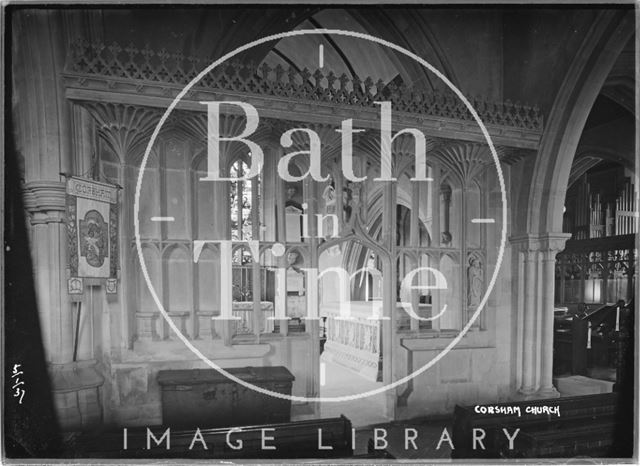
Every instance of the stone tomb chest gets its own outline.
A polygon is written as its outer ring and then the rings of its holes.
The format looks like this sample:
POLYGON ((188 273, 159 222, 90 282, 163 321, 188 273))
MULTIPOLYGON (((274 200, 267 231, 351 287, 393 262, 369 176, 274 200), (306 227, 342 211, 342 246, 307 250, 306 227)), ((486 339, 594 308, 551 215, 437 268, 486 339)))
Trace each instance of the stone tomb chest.
MULTIPOLYGON (((162 391, 162 407, 163 425, 184 428, 206 428, 290 422, 291 401, 260 393, 235 382, 213 369, 192 369, 190 370, 169 370, 159 371, 157 379, 162 391)), ((284 366, 273 367, 251 367, 224 369, 231 374, 253 385, 278 393, 290 395, 294 377, 284 366)))

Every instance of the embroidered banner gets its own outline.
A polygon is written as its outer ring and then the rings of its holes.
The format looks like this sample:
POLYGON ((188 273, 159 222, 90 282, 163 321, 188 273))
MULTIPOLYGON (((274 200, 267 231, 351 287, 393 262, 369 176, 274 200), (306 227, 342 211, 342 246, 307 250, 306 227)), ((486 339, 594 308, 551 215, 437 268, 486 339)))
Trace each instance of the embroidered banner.
POLYGON ((117 289, 117 275, 119 267, 118 254, 118 209, 117 205, 118 191, 117 186, 86 179, 72 177, 67 180, 67 215, 68 261, 70 274, 68 290, 69 294, 83 294, 83 279, 87 278, 98 279, 106 279, 107 293, 115 293, 117 289))

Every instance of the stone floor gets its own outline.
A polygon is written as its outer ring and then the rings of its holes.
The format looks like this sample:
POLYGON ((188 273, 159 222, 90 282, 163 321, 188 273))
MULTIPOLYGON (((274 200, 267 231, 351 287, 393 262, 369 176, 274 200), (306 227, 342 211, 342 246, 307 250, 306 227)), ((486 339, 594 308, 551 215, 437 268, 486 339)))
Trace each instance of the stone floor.
MULTIPOLYGON (((451 419, 426 419, 390 422, 384 415, 384 392, 368 397, 342 402, 322 403, 319 416, 326 418, 345 415, 356 429, 356 443, 355 454, 366 453, 368 440, 374 437, 376 428, 380 437, 385 436, 388 443, 385 449, 396 458, 412 460, 423 459, 450 459, 451 451, 448 442, 442 442, 441 447, 436 449, 444 428, 451 436, 451 419), (405 450, 405 435, 412 437, 415 433, 404 429, 415 429, 417 435, 415 439, 416 450, 410 442, 405 450)), ((337 364, 326 362, 325 382, 320 391, 321 397, 332 397, 352 395, 382 387, 382 383, 368 380, 337 364)), ((380 441, 382 447, 385 443, 380 441)))
MULTIPOLYGON (((333 402, 322 402, 320 409, 320 417, 324 418, 337 417, 344 414, 356 428, 389 421, 384 415, 384 392, 364 398, 358 398, 349 401, 333 402)), ((355 395, 382 387, 382 383, 365 379, 352 371, 338 364, 326 362, 325 382, 320 389, 320 397, 337 397, 355 395)))
POLYGON ((553 381, 554 385, 562 397, 563 396, 570 396, 587 395, 611 392, 613 391, 614 382, 606 380, 597 379, 578 375, 571 375, 573 376, 555 377, 553 381))

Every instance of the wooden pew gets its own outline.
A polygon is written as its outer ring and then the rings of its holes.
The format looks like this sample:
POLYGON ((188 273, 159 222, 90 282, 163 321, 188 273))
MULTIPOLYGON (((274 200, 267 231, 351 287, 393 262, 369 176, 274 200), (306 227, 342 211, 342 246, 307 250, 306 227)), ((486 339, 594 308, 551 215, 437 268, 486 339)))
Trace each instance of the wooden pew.
MULTIPOLYGON (((601 432, 609 428, 613 432, 613 424, 618 413, 619 396, 615 393, 603 394, 496 404, 485 406, 504 407, 520 406, 521 418, 514 414, 482 414, 476 413, 473 406, 455 406, 452 439, 455 448, 452 452, 452 458, 480 458, 519 457, 521 447, 529 457, 537 457, 545 452, 555 437, 555 445, 562 445, 565 450, 580 449, 580 434, 590 437, 591 433, 579 429, 586 428, 601 432), (560 416, 553 415, 527 414, 524 409, 528 406, 559 406, 560 416), (482 441, 485 449, 478 448, 474 451, 472 433, 474 428, 483 429, 485 436, 482 441), (508 442, 502 430, 507 429, 511 436, 518 427, 520 430, 514 442, 514 450, 508 450, 508 442)), ((601 444, 601 449, 607 446, 601 444)))
POLYGON ((568 373, 575 375, 587 375, 587 340, 588 320, 574 316, 562 316, 554 320, 554 350, 553 355, 554 359, 553 366, 554 374, 561 375, 568 373))
MULTIPOLYGON (((634 299, 627 304, 620 302, 614 305, 604 305, 597 308, 585 308, 580 314, 557 316, 554 320, 554 375, 561 375, 569 373, 573 375, 588 375, 589 369, 597 366, 613 368, 617 366, 622 352, 620 346, 624 347, 633 329, 630 318, 634 313, 634 299), (587 345, 589 328, 591 329, 590 345, 587 345), (615 330, 617 319, 619 324, 619 331, 615 330), (620 311, 618 316, 618 307, 620 311)), ((620 383, 620 375, 618 370, 616 383, 620 383)))
POLYGON ((607 457, 614 440, 615 422, 599 421, 593 424, 573 424, 570 429, 560 428, 529 432, 522 432, 518 437, 518 449, 509 450, 507 439, 498 437, 498 448, 499 456, 505 458, 556 458, 581 456, 586 457, 607 457))
MULTIPOLYGON (((227 436, 231 428, 200 429, 201 437, 209 448, 205 450, 199 436, 194 443, 194 436, 198 435, 196 429, 180 430, 170 429, 170 448, 166 449, 166 440, 159 445, 151 438, 150 443, 151 448, 147 450, 147 428, 127 428, 127 449, 124 448, 124 437, 123 430, 88 433, 79 433, 71 436, 66 445, 67 456, 71 458, 168 459, 240 459, 333 458, 351 457, 353 455, 351 422, 345 417, 313 420, 285 423, 236 427, 241 431, 232 431, 227 442, 227 436), (274 438, 265 440, 265 446, 275 446, 276 450, 262 449, 263 435, 274 438), (322 445, 330 449, 319 449, 318 430, 322 428, 322 445), (242 449, 233 449, 228 443, 238 447, 242 441, 242 449), (193 449, 189 448, 193 442, 193 449)), ((149 429, 159 441, 168 427, 157 426, 149 429)))
POLYGON ((369 438, 367 444, 367 452, 362 454, 354 455, 353 458, 356 459, 394 459, 396 458, 385 449, 375 449, 374 439, 369 438))

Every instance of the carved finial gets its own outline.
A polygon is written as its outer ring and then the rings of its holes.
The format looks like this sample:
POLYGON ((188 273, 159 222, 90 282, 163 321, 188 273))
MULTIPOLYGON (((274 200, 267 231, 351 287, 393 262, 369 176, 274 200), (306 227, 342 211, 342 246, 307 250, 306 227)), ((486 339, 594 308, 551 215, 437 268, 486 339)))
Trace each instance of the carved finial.
POLYGON ((390 92, 393 97, 397 91, 397 86, 392 80, 387 86, 387 88, 390 92))
POLYGON ((346 85, 349 80, 349 79, 345 73, 344 73, 340 76, 339 81, 340 79, 340 86, 341 90, 344 90, 346 87, 346 85))
POLYGON ((275 68, 275 81, 277 82, 281 82, 282 77, 285 73, 284 72, 284 68, 281 66, 283 65, 278 64, 275 68))
POLYGON ((369 76, 364 80, 365 95, 368 97, 372 95, 373 95, 372 90, 374 83, 373 79, 369 76))
POLYGON ((293 67, 289 67, 287 71, 288 79, 289 80, 289 84, 294 85, 295 83, 295 77, 298 73, 297 72, 293 67))
POLYGON ((161 64, 164 65, 169 55, 165 48, 162 48, 157 54, 157 56, 160 60, 161 64))
POLYGON ((318 69, 316 69, 316 70, 313 74, 315 82, 315 86, 317 89, 322 87, 322 79, 324 78, 324 74, 318 69))
POLYGON ((243 64, 238 60, 234 60, 231 64, 231 69, 234 76, 239 76, 242 68, 243 68, 243 64))
POLYGON ((152 56, 153 58, 154 54, 154 53, 149 44, 146 44, 145 46, 140 52, 143 56, 145 59, 145 61, 149 62, 152 56))
POLYGON ((263 80, 267 80, 269 77, 269 76, 271 69, 269 65, 265 62, 263 62, 260 68, 261 76, 263 80))
POLYGON ((331 70, 327 76, 328 87, 329 89, 333 89, 334 88, 334 84, 337 79, 336 75, 331 70))
POLYGON ((115 58, 117 58, 117 56, 122 50, 122 49, 117 42, 113 42, 108 48, 110 52, 114 55, 115 58))
POLYGON ((127 53, 129 55, 129 59, 133 59, 134 55, 138 53, 139 52, 132 42, 131 41, 125 49, 124 49, 127 53))

